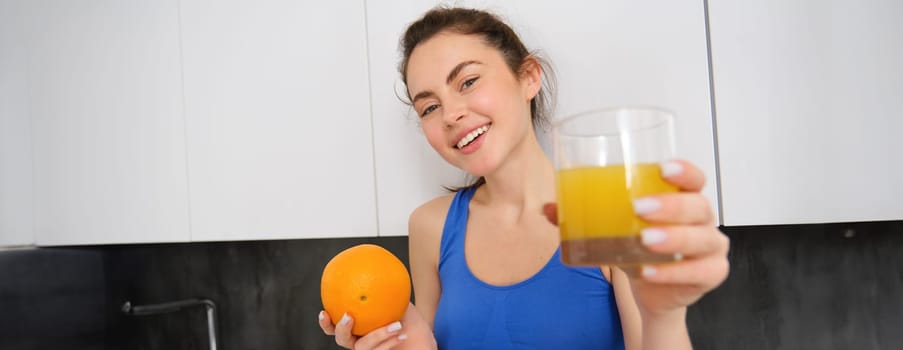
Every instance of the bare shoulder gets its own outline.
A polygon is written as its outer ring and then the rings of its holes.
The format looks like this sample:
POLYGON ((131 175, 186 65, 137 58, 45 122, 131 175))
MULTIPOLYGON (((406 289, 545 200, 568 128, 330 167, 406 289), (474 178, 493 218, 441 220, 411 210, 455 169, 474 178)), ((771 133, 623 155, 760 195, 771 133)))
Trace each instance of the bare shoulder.
POLYGON ((414 210, 409 218, 408 240, 412 271, 416 283, 421 271, 429 271, 434 274, 438 266, 442 233, 447 212, 454 195, 445 195, 426 202, 414 210), (420 270, 428 266, 430 270, 420 270))
POLYGON ((445 218, 454 196, 453 193, 435 198, 421 205, 412 212, 409 218, 409 237, 414 238, 414 236, 441 236, 442 229, 444 225, 445 218))

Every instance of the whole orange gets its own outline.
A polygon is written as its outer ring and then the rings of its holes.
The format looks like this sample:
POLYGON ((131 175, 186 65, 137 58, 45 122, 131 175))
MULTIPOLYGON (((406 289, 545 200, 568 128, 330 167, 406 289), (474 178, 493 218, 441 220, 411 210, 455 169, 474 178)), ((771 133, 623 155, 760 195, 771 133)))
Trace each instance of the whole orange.
POLYGON ((408 306, 411 293, 411 284, 407 268, 397 257, 387 250, 379 246, 371 244, 362 244, 347 249, 334 256, 324 268, 321 280, 321 299, 325 310, 330 316, 333 323, 337 324, 345 312, 354 319, 352 334, 362 336, 375 329, 401 319, 408 306))

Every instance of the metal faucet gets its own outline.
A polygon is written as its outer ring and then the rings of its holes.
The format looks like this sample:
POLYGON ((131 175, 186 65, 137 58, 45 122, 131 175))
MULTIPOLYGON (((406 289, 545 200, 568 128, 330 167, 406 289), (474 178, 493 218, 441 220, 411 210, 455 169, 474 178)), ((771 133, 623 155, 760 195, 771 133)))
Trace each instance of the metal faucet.
POLYGON ((189 307, 203 306, 206 310, 207 318, 207 325, 209 341, 209 350, 217 350, 216 331, 216 322, 215 311, 216 307, 213 301, 206 299, 190 299, 156 304, 133 306, 128 300, 124 303, 121 309, 123 313, 135 316, 141 316, 176 312, 189 307))

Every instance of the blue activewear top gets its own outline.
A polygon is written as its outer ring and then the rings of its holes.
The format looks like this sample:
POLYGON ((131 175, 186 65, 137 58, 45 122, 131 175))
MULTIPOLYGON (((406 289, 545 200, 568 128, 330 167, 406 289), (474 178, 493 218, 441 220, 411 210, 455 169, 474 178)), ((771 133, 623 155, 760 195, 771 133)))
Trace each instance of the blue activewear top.
POLYGON ((560 247, 543 268, 530 278, 510 286, 496 286, 485 283, 472 274, 465 260, 464 243, 469 204, 476 188, 469 188, 456 194, 449 209, 442 234, 438 269, 441 283, 441 294, 434 322, 434 333, 440 349, 449 350, 472 349, 625 349, 620 320, 611 284, 605 279, 599 268, 576 268, 564 265, 560 260, 560 247))

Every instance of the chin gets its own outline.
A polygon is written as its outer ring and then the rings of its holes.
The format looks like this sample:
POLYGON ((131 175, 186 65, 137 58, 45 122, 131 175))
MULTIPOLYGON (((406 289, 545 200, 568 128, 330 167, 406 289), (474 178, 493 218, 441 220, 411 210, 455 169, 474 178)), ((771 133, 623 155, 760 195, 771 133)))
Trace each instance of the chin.
POLYGON ((464 171, 471 175, 476 177, 485 176, 492 173, 496 168, 497 163, 489 161, 488 159, 481 159, 476 162, 472 162, 461 167, 464 171))

